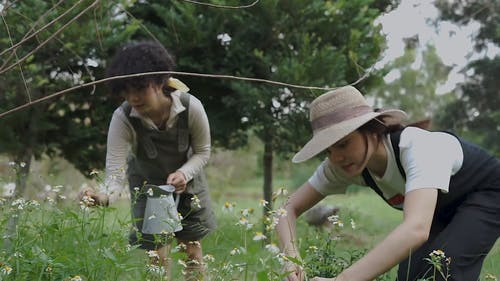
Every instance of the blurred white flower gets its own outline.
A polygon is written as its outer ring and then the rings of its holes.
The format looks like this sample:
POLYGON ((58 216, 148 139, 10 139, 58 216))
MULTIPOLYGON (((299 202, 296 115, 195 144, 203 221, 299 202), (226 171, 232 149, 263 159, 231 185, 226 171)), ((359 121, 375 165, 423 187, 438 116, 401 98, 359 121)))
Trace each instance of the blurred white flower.
POLYGON ((208 254, 204 256, 203 259, 207 262, 213 262, 215 261, 215 257, 211 254, 208 254))
POLYGON ((225 33, 222 33, 217 35, 217 39, 219 40, 221 45, 224 46, 229 46, 232 39, 229 34, 225 33))
POLYGON ((244 217, 248 217, 249 215, 253 213, 254 209, 252 208, 246 208, 242 210, 241 213, 244 217))
POLYGON ((233 256, 239 254, 240 254, 240 249, 236 248, 234 248, 230 251, 230 255, 233 256))
POLYGON ((158 258, 159 256, 158 251, 152 250, 150 250, 145 253, 149 256, 147 257, 154 258, 158 258))
POLYGON ((263 240, 268 238, 261 232, 256 232, 255 236, 253 238, 254 241, 258 241, 263 240))
POLYGON ((276 244, 272 243, 271 244, 267 244, 265 247, 268 251, 274 254, 278 254, 280 251, 279 247, 276 244))
POLYGON ((232 212, 235 205, 235 203, 231 203, 226 201, 223 206, 222 209, 225 212, 232 212))
POLYGON ((84 120, 84 124, 85 126, 89 126, 91 123, 91 119, 89 117, 85 117, 84 120))
POLYGON ((330 222, 334 225, 336 225, 340 227, 341 229, 344 225, 343 222, 340 220, 338 215, 332 215, 327 218, 329 222, 330 222))
POLYGON ((201 202, 197 195, 193 195, 193 197, 191 199, 192 203, 191 201, 192 208, 193 207, 196 209, 200 209, 201 207, 201 202))
POLYGON ((16 188, 16 184, 13 182, 8 182, 10 183, 4 184, 2 192, 2 196, 6 197, 11 196, 14 194, 16 188))

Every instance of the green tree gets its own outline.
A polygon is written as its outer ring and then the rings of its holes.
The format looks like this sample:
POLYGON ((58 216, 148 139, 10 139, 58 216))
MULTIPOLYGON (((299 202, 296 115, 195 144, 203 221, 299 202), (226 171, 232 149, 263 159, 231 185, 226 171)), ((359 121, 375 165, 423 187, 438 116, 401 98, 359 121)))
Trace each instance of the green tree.
POLYGON ((405 39, 406 45, 404 54, 386 65, 381 71, 389 81, 376 90, 374 94, 376 107, 394 107, 404 109, 408 114, 410 120, 415 121, 430 119, 443 107, 451 101, 455 97, 449 93, 437 93, 438 87, 446 83, 451 67, 444 65, 438 55, 433 45, 428 45, 423 48, 420 47, 418 37, 414 37, 405 39))
MULTIPOLYGON (((468 138, 480 143, 489 150, 500 156, 500 144, 498 140, 500 136, 500 80, 500 55, 498 54, 492 58, 486 57, 470 62, 463 71, 466 75, 466 80, 457 89, 458 99, 443 110, 438 120, 442 126, 458 132, 468 138)), ((485 1, 480 0, 470 1, 436 1, 436 5, 440 11, 440 20, 446 20, 454 22, 459 25, 466 25, 472 22, 476 22, 480 24, 478 32, 474 34, 475 52, 483 52, 492 47, 500 48, 500 1, 485 1)))
MULTIPOLYGON (((133 30, 133 22, 123 28, 117 9, 119 4, 112 1, 58 1, 25 0, 3 2, 3 23, 0 39, 1 62, 0 77, 0 112, 4 112, 48 96, 59 91, 102 77, 103 67, 103 58, 111 53, 110 49, 129 36, 133 30)), ((62 96, 38 103, 0 118, 0 153, 5 154, 19 165, 17 170, 16 195, 22 195, 25 189, 31 161, 33 157, 37 158, 43 155, 60 156, 67 159, 87 176, 90 168, 101 168, 104 162, 105 140, 108 119, 115 105, 103 93, 103 87, 80 89, 62 96)))
MULTIPOLYGON (((306 1, 298 0, 290 1, 268 0, 246 9, 229 9, 211 8, 181 1, 152 1, 137 4, 129 11, 147 27, 139 31, 136 38, 154 36, 173 51, 178 57, 179 71, 231 75, 272 80, 295 84, 332 87, 344 85, 356 81, 377 61, 386 41, 374 21, 382 12, 392 8, 391 1, 378 1, 372 0, 306 1)), ((264 184, 264 199, 271 203, 273 158, 275 154, 288 155, 303 145, 310 134, 307 105, 315 97, 324 91, 304 90, 291 87, 235 80, 205 79, 185 77, 192 90, 206 105, 212 129, 215 144, 233 147, 244 144, 249 130, 253 131, 264 144, 263 166, 264 184)), ((374 75, 358 86, 367 88, 380 81, 374 75)), ((233 4, 241 1, 228 1, 233 4)))

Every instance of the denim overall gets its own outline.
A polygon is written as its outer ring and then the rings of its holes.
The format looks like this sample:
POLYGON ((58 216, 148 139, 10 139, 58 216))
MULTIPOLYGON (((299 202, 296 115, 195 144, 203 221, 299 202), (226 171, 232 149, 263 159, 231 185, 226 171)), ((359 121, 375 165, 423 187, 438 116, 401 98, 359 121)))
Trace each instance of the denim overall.
MULTIPOLYGON (((127 173, 131 197, 132 218, 136 228, 131 231, 129 239, 131 244, 140 244, 140 248, 152 250, 161 247, 155 239, 154 235, 141 233, 147 199, 147 195, 142 188, 145 183, 149 184, 160 185, 166 184, 166 180, 169 174, 174 172, 187 162, 191 152, 189 131, 188 127, 189 95, 182 92, 181 97, 182 105, 187 109, 178 115, 177 126, 159 131, 149 129, 143 126, 140 119, 130 116, 131 106, 125 101, 121 106, 136 133, 137 139, 137 148, 134 156, 129 157, 127 173)), ((206 177, 202 169, 192 180, 188 182, 187 189, 181 194, 178 211, 183 217, 182 223, 183 229, 175 233, 175 237, 182 240, 192 241, 199 240, 215 228, 215 217, 212 210, 206 177), (192 206, 193 195, 197 196, 200 200, 201 209, 192 206)))
MULTIPOLYGON (((466 281, 473 281, 478 280, 484 259, 493 246, 500 235, 500 160, 494 157, 478 146, 457 137, 461 145, 464 155, 462 167, 455 175, 450 177, 449 193, 438 192, 438 199, 428 240, 399 265, 397 281, 414 281, 419 279, 435 277, 431 280, 466 281), (434 268, 425 260, 433 250, 442 250, 447 257, 451 257, 450 270, 443 270, 450 276, 446 280, 439 272, 434 276, 434 268)), ((399 143, 401 131, 390 134, 392 144, 400 173, 405 178, 405 173, 400 161, 399 143)), ((383 197, 382 193, 373 180, 366 169, 362 174, 366 184, 383 197)))

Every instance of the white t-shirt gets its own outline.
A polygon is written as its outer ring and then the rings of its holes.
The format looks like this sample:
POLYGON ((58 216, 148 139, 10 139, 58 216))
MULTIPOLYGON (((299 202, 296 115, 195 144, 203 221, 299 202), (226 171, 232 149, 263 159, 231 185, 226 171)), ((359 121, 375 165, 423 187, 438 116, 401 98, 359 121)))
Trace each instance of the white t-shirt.
MULTIPOLYGON (((406 182, 402 176, 397 166, 389 134, 382 140, 388 156, 386 169, 384 174, 381 178, 371 173, 373 179, 385 197, 393 206, 402 207, 405 194, 410 191, 423 188, 434 188, 446 193, 449 187, 450 178, 461 168, 463 160, 463 153, 460 143, 457 138, 450 134, 441 132, 431 132, 414 127, 407 127, 402 131, 399 144, 401 164, 406 174, 406 182)), ((309 183, 319 192, 323 195, 337 194, 344 193, 349 185, 367 185, 361 175, 349 177, 342 170, 332 165, 326 158, 318 167, 314 173, 309 179, 309 183)))

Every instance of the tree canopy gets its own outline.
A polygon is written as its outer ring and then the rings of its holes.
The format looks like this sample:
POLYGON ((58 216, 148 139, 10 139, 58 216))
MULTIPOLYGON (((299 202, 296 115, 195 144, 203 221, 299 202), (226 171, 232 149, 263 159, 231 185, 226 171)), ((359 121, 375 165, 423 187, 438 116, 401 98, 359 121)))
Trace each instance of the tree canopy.
MULTIPOLYGON (((1 62, 0 77, 0 111, 4 112, 31 103, 65 89, 102 77, 103 59, 109 55, 109 48, 128 38, 135 26, 133 22, 124 27, 117 14, 118 6, 110 1, 53 1, 28 0, 7 2, 2 11, 4 24, 2 34, 9 35, 0 37, 1 62)), ((103 93, 103 87, 87 87, 44 101, 14 112, 0 119, 0 153, 6 154, 17 163, 24 163, 20 166, 18 180, 18 191, 22 193, 25 178, 29 171, 31 159, 42 155, 61 156, 69 161, 84 174, 88 175, 89 169, 102 167, 104 162, 107 125, 114 106, 103 93)))

